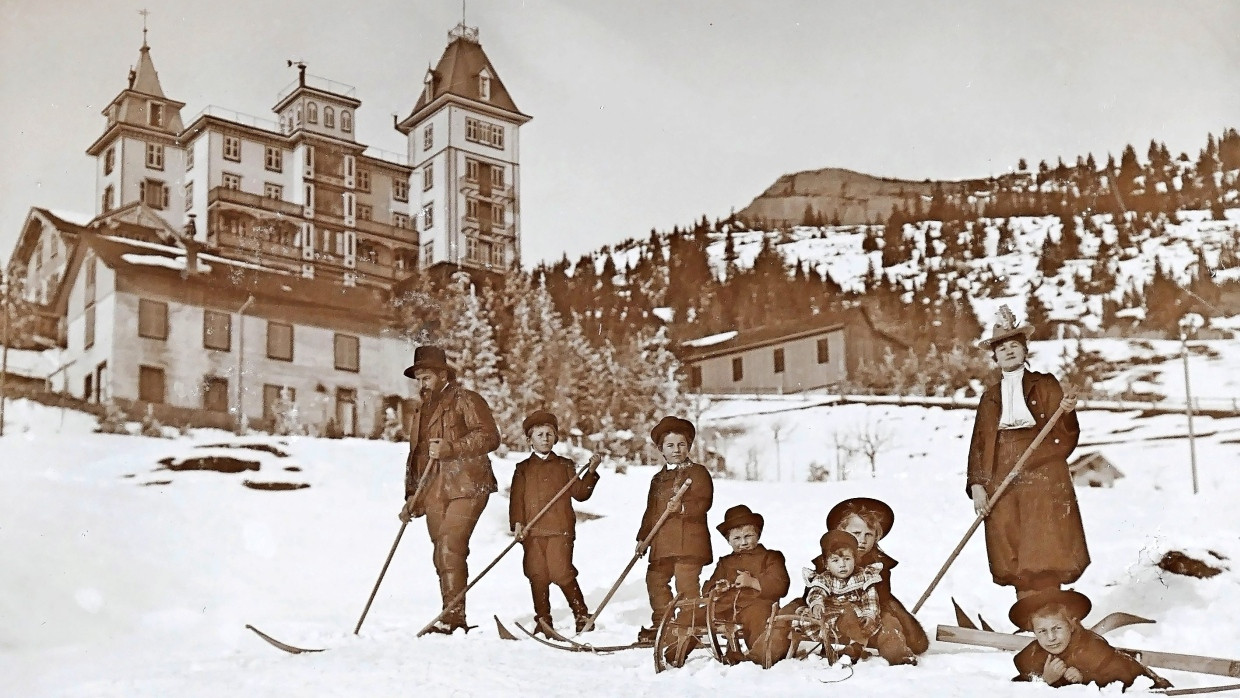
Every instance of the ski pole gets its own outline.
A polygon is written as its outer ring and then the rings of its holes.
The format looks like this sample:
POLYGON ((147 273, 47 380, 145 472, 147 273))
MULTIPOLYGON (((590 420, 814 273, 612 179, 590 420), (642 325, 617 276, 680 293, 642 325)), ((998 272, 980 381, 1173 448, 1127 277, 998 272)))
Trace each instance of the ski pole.
POLYGON ((417 637, 425 635, 442 617, 446 613, 464 598, 469 590, 474 586, 516 545, 524 539, 524 532, 537 521, 579 481, 583 478, 593 463, 597 465, 596 457, 592 457, 591 462, 582 467, 561 489, 547 504, 528 521, 521 536, 516 538, 505 547, 493 561, 489 564, 453 598, 444 607, 437 615, 418 632, 417 637))
MULTIPOLYGON (((405 530, 408 524, 408 520, 403 520, 390 551, 383 565, 377 580, 354 630, 354 635, 358 634, 371 606, 405 530)), ((423 492, 429 479, 429 475, 433 468, 438 465, 438 460, 429 462, 421 476, 412 497, 416 505, 423 492)))
POLYGON ((675 508, 679 505, 680 500, 692 482, 691 478, 686 480, 674 493, 663 512, 624 569, 619 577, 609 590, 594 612, 587 621, 579 635, 592 629, 597 618, 634 566, 639 558, 643 556, 649 547, 654 537, 675 508))
MULTIPOLYGON (((920 609, 974 533, 993 508, 994 504, 1003 494, 1019 474, 1026 462, 1060 418, 1064 411, 1062 402, 1048 421, 1027 448, 987 502, 986 509, 978 514, 958 544, 912 609, 914 614, 920 609)), ((1075 390, 1070 388, 1066 395, 1075 398, 1075 390)))

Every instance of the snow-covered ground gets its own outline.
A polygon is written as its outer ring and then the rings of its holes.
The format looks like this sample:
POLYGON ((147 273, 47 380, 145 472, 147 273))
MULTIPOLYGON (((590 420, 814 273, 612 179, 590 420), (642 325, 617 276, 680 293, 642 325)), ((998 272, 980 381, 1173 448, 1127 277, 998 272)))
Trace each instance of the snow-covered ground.
MULTIPOLYGON (((404 457, 401 444, 355 440, 249 438, 243 446, 226 433, 205 431, 175 441, 90 433, 94 418, 19 401, 10 404, 0 460, 0 694, 19 696, 611 696, 818 695, 828 689, 818 680, 839 677, 820 660, 786 662, 766 672, 753 665, 723 667, 699 651, 684 668, 656 675, 646 650, 595 656, 554 651, 531 641, 501 641, 489 616, 526 623, 533 615, 516 549, 469 593, 469 617, 481 627, 467 635, 414 637, 438 611, 439 598, 423 522, 417 520, 407 532, 359 636, 351 633, 397 531, 404 457), (259 470, 234 473, 162 469, 161 461, 179 465, 196 452, 233 455, 259 463, 259 470), (291 656, 273 649, 243 628, 248 622, 294 645, 331 648, 325 653, 291 656), (310 484, 296 491, 263 491, 244 486, 244 482, 310 484), (272 445, 288 455, 253 450, 255 444, 272 445)), ((1093 619, 1119 609, 1159 620, 1112 634, 1117 645, 1240 658, 1240 541, 1234 504, 1240 500, 1240 419, 1200 419, 1197 447, 1200 493, 1193 495, 1187 445, 1175 416, 1140 419, 1133 413, 1083 412, 1086 450, 1099 450, 1126 474, 1112 489, 1079 489, 1093 563, 1077 586, 1095 600, 1093 619), (1154 566, 1165 551, 1176 549, 1213 562, 1226 571, 1208 580, 1176 576, 1154 566)), ((727 507, 744 502, 767 517, 763 543, 786 554, 794 581, 815 550, 827 509, 844 497, 862 495, 882 497, 896 509, 898 522, 882 546, 902 563, 894 576, 894 591, 911 607, 974 517, 962 483, 971 411, 913 407, 828 406, 809 401, 739 401, 713 404, 703 421, 736 432, 724 453, 740 472, 750 451, 766 481, 716 480, 712 526, 727 507), (835 463, 834 434, 855 433, 868 425, 890 435, 871 476, 869 463, 855 458, 846 481, 805 482, 805 463, 835 463), (772 425, 781 424, 778 463, 772 425)), ((936 642, 918 667, 888 667, 880 658, 863 662, 841 688, 863 695, 1049 696, 1047 687, 1010 683, 1010 653, 936 642)), ((601 517, 579 524, 576 565, 591 608, 598 602, 630 557, 652 467, 631 467, 622 475, 606 467, 595 497, 577 508, 601 517)), ((928 629, 952 622, 951 597, 1005 631, 1011 590, 991 585, 980 535, 970 543, 918 616, 928 629)), ((641 562, 601 616, 593 643, 628 642, 648 616, 641 562)), ((505 496, 494 494, 473 538, 471 564, 475 573, 508 544, 505 496)), ((1182 687, 1223 683, 1224 678, 1165 672, 1182 687)), ((563 599, 553 592, 553 607, 561 628, 570 621, 563 599)), ((501 488, 510 480, 513 459, 495 461, 501 488)), ((715 535, 715 555, 726 553, 726 543, 715 535)), ((1054 695, 1093 694, 1079 686, 1054 695)))

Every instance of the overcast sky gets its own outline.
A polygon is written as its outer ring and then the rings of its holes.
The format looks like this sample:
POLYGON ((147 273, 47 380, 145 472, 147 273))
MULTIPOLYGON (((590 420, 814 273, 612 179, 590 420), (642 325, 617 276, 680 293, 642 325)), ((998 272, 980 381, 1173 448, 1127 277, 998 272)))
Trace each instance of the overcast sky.
MULTIPOLYGON (((1024 156, 1034 163, 1094 151, 1100 162, 1132 141, 1143 156, 1150 137, 1195 156, 1207 133, 1240 126, 1240 2, 1076 1, 826 2, 699 0, 468 0, 467 24, 480 28, 482 44, 519 108, 535 118, 521 129, 524 262, 578 255, 603 245, 744 206, 784 172, 835 166, 901 178, 968 178, 1006 171, 1024 156)), ((458 0, 297 0, 0 0, 0 256, 7 257, 30 205, 93 213, 93 165, 83 151, 103 130, 102 108, 123 88, 141 42, 141 6, 148 6, 152 55, 167 96, 185 102, 185 123, 208 104, 269 118, 276 93, 296 75, 285 59, 307 60, 310 73, 357 86, 359 140, 390 151, 406 150, 390 116, 410 112, 427 66, 437 61, 462 10, 458 0)))

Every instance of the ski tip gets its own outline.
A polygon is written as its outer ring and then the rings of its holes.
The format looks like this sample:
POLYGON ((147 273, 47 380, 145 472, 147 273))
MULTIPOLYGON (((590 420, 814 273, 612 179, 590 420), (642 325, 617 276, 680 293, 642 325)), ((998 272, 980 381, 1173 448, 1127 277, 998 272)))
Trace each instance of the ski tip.
POLYGON ((980 623, 981 629, 990 632, 995 632, 993 628, 986 622, 984 618, 979 614, 978 618, 980 623))
POLYGON ((505 627, 496 614, 493 617, 496 624, 499 637, 504 640, 517 640, 519 639, 505 627))
POLYGON ((979 628, 972 621, 959 605, 953 596, 951 599, 956 618, 957 624, 960 627, 972 630, 976 630, 979 628))
POLYGON ((246 624, 245 628, 250 630, 272 646, 291 654, 313 653, 324 652, 324 648, 301 648, 284 643, 268 635, 250 624, 246 624))

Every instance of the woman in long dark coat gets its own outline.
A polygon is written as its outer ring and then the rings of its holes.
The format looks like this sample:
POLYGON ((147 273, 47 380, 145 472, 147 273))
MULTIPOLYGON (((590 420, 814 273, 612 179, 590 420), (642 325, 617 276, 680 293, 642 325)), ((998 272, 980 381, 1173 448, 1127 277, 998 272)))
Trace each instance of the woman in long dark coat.
POLYGON ((978 347, 990 350, 1001 371, 1000 380, 987 386, 978 405, 969 453, 966 494, 972 498, 977 514, 986 512, 989 499, 1060 405, 1064 412, 985 519, 985 537, 992 576, 995 584, 1015 587, 1018 599, 1044 589, 1056 589, 1076 581, 1090 563, 1079 507, 1066 461, 1078 443, 1080 429, 1075 411, 1075 396, 1066 396, 1055 376, 1030 370, 1025 365, 1032 326, 1018 323, 1009 309, 1003 305, 991 335, 977 342, 978 347))

